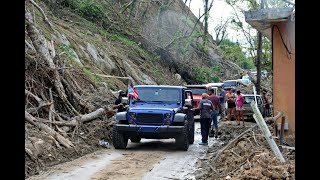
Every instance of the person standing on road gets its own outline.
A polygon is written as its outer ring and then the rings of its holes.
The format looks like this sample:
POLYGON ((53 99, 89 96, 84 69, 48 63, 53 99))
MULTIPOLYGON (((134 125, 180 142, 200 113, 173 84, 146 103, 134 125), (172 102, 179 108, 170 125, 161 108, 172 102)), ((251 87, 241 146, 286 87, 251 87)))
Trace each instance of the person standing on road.
POLYGON ((228 120, 231 121, 232 115, 235 117, 236 120, 235 109, 236 105, 235 104, 235 98, 236 98, 234 93, 232 92, 232 88, 230 88, 230 89, 226 95, 226 99, 228 108, 228 120))
POLYGON ((125 97, 126 96, 125 92, 121 90, 120 92, 119 90, 119 93, 118 97, 115 101, 113 107, 113 109, 117 109, 117 112, 122 112, 126 111, 125 105, 122 103, 122 97, 125 97))
POLYGON ((240 125, 240 120, 241 118, 243 122, 243 126, 245 126, 243 114, 243 105, 245 101, 245 99, 243 95, 241 94, 240 90, 237 91, 236 106, 236 111, 237 117, 236 115, 237 119, 238 125, 240 125))
POLYGON ((269 117, 270 115, 270 103, 267 97, 266 96, 266 92, 264 89, 262 97, 263 98, 264 106, 264 115, 265 117, 269 117))
POLYGON ((209 99, 208 101, 208 96, 210 96, 206 93, 203 93, 202 95, 202 99, 199 103, 198 109, 200 110, 200 124, 201 128, 202 142, 199 143, 199 145, 207 145, 208 143, 208 139, 210 124, 211 123, 210 118, 210 111, 213 111, 214 109, 212 102, 209 99))
MULTIPOLYGON (((214 108, 213 111, 211 111, 210 115, 212 123, 213 121, 213 126, 209 129, 211 129, 211 133, 209 133, 209 137, 211 137, 211 134, 215 136, 215 138, 218 138, 218 125, 217 118, 220 107, 220 102, 219 97, 215 95, 215 93, 214 89, 210 89, 209 91, 209 95, 208 99, 212 102, 214 108), (216 130, 214 131, 213 132, 213 127, 216 130)), ((210 125, 211 127, 211 122, 210 125)))
POLYGON ((226 112, 225 103, 226 103, 225 96, 225 91, 224 91, 222 86, 220 86, 218 87, 219 93, 220 107, 219 111, 220 109, 220 120, 224 119, 226 115, 226 114, 225 110, 226 112))

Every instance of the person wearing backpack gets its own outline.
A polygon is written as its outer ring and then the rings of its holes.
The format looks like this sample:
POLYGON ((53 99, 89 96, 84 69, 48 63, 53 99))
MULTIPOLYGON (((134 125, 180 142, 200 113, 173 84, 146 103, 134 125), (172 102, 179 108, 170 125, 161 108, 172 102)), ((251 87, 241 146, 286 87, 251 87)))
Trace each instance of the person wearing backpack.
POLYGON ((243 105, 245 101, 245 99, 243 95, 241 94, 240 90, 237 90, 236 105, 236 118, 239 126, 240 124, 240 120, 241 118, 243 122, 243 126, 245 126, 243 112, 243 105))

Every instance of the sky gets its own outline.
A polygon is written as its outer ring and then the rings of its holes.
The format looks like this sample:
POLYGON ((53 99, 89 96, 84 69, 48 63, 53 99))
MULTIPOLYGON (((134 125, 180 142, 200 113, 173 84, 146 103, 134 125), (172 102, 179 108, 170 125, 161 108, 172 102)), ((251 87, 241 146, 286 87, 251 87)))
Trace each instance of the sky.
MULTIPOLYGON (((233 16, 234 12, 233 8, 224 1, 226 0, 214 0, 213 5, 209 13, 208 30, 208 31, 213 37, 215 40, 215 34, 214 27, 220 23, 222 18, 223 22, 224 21, 228 19, 228 17, 233 16)), ((229 26, 226 32, 228 36, 228 40, 229 39, 234 42, 238 41, 241 45, 246 46, 247 42, 242 32, 240 31, 238 32, 229 26)), ((190 3, 190 9, 196 17, 199 17, 199 8, 200 10, 200 16, 203 14, 204 10, 204 4, 203 0, 191 0, 191 4, 190 0, 188 0, 186 4, 188 7, 190 3)), ((239 17, 241 14, 242 23, 247 24, 244 19, 244 15, 239 12, 238 13, 239 17)), ((210 5, 211 1, 211 0, 209 2, 210 5)))

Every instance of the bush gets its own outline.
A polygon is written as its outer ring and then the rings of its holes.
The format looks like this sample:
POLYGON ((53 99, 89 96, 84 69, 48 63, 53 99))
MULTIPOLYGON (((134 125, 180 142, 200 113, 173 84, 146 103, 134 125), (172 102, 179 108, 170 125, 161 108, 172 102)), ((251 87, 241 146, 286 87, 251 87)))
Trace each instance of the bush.
POLYGON ((218 75, 220 72, 220 66, 214 66, 210 68, 208 67, 199 67, 194 70, 195 78, 196 81, 201 84, 216 82, 219 82, 220 80, 220 79, 218 75))
POLYGON ((69 3, 69 4, 79 15, 89 19, 90 20, 101 20, 104 16, 104 12, 105 10, 103 6, 97 2, 93 0, 70 0, 69 3))

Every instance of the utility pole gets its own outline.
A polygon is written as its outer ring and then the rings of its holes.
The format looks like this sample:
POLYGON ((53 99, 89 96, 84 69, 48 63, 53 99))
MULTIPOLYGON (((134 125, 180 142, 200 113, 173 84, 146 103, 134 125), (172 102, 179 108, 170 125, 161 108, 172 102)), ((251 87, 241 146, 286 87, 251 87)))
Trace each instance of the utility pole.
MULTIPOLYGON (((261 65, 262 49, 262 34, 259 30, 258 32, 258 40, 257 57, 256 63, 257 73, 257 77, 256 86, 257 94, 260 94, 261 88, 261 65)), ((264 6, 265 2, 266 1, 262 0, 261 1, 260 5, 261 9, 264 9, 264 6)))

